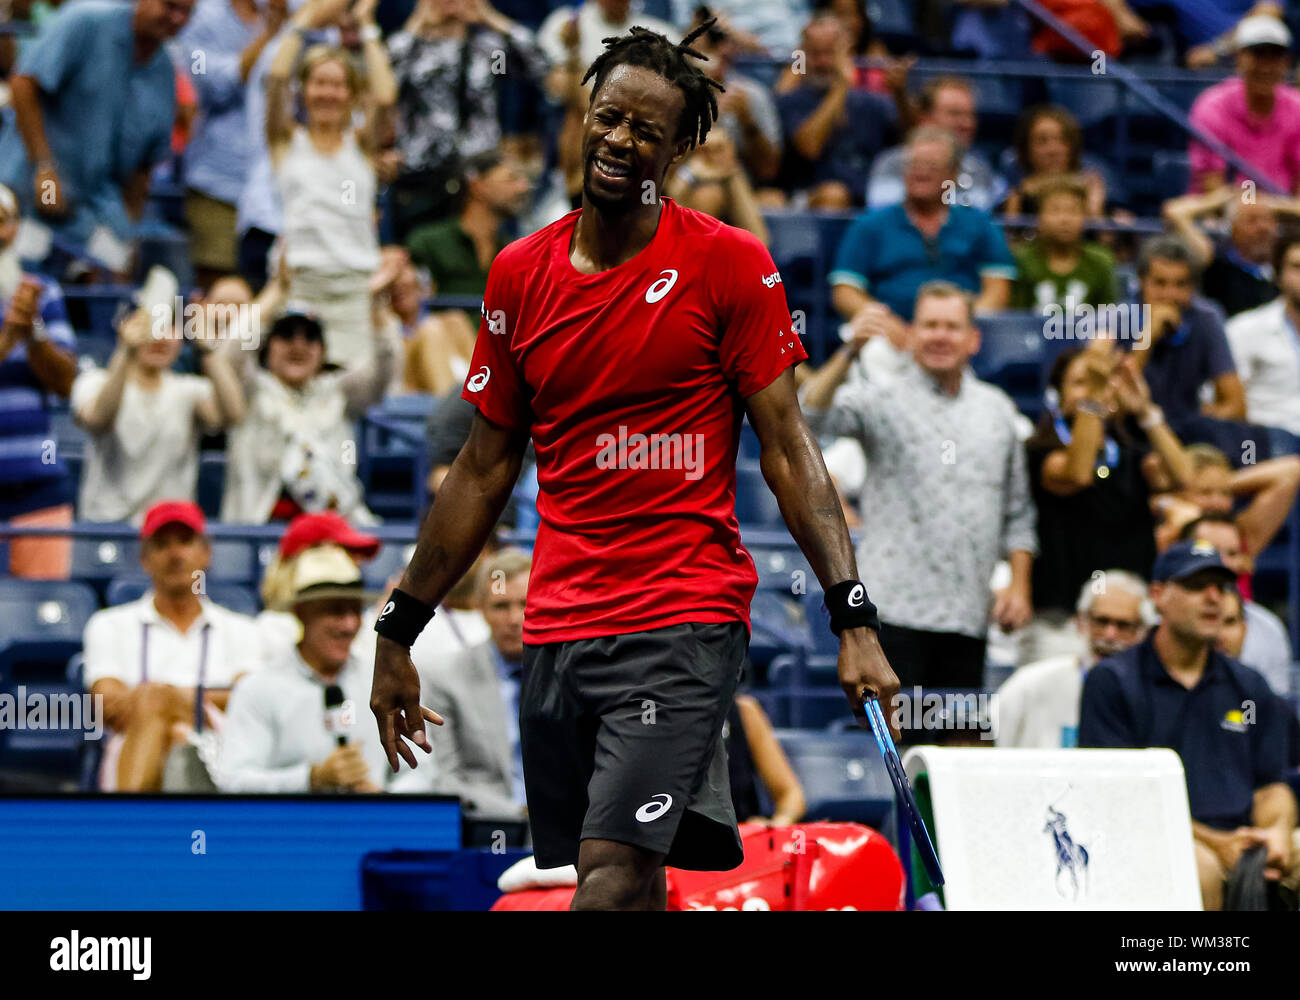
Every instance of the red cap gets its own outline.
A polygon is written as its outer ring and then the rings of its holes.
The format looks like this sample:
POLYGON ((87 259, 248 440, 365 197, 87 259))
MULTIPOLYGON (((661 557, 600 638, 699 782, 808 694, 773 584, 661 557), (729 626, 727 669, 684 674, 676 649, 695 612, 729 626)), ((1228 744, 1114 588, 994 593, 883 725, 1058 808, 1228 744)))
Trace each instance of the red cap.
POLYGON ((140 532, 140 539, 149 539, 163 526, 174 523, 179 523, 187 526, 200 535, 206 535, 206 521, 203 513, 198 505, 190 501, 160 501, 151 507, 146 513, 140 532))
POLYGON ((292 558, 304 550, 325 543, 333 543, 365 559, 373 558, 382 544, 378 538, 358 532, 336 511, 323 512, 300 514, 291 520, 279 544, 279 555, 282 560, 292 558))

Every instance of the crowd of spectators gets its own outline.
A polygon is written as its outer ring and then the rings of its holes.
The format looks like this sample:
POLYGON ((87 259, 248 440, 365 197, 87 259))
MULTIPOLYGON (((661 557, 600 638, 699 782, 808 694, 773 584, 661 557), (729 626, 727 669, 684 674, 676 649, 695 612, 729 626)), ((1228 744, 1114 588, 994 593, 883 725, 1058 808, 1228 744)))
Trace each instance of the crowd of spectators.
MULTIPOLYGON (((822 212, 852 217, 828 259, 826 296, 842 345, 796 373, 804 406, 861 540, 857 565, 881 611, 881 641, 904 687, 980 689, 997 644, 1011 634, 1013 672, 996 702, 998 746, 1173 746, 1184 756, 1206 905, 1221 905, 1225 878, 1258 845, 1271 879, 1296 880, 1295 807, 1283 779, 1300 764, 1288 627, 1252 593, 1257 562, 1283 528, 1300 492, 1300 177, 1300 116, 1289 8, 1277 3, 1089 0, 1041 3, 1111 59, 1208 71, 1190 112, 1186 189, 1165 192, 1160 234, 1138 224, 1124 171, 1061 104, 1025 106, 1000 151, 980 141, 983 77, 952 72, 916 77, 917 57, 935 54, 1085 63, 1088 55, 1014 4, 918 4, 910 32, 872 23, 862 0, 585 1, 575 6, 456 0, 67 0, 0 47, 9 74, 0 143, 0 517, 16 527, 123 521, 137 528, 148 589, 140 599, 97 612, 85 631, 85 685, 103 698, 113 738, 100 767, 104 790, 452 791, 477 815, 523 817, 516 716, 529 554, 509 548, 484 553, 412 651, 427 698, 451 723, 434 729, 434 765, 390 776, 366 711, 375 599, 360 568, 381 546, 365 529, 379 523, 357 468, 356 422, 373 406, 409 394, 427 401, 431 495, 467 436, 472 412, 459 397, 473 353, 488 270, 500 249, 581 205, 588 68, 607 38, 640 23, 676 39, 716 15, 695 44, 701 67, 719 86, 717 127, 670 172, 665 194, 778 246, 777 220, 822 212), (221 607, 199 585, 212 554, 198 492, 200 453, 224 450, 220 522, 284 528, 256 620, 221 607), (1010 310, 1041 318, 1045 339, 1062 316, 1096 316, 1087 341, 1054 351, 1036 424, 974 368, 986 317, 1010 310), (114 347, 100 363, 80 358, 63 291, 94 284, 137 289, 113 322, 114 347), (1212 712, 1255 698, 1265 720, 1230 750, 1212 712), (49 444, 58 411, 85 433, 79 481, 49 444)), ((803 796, 758 701, 741 695, 728 723, 738 810, 758 816, 761 785, 779 822, 802 814, 803 796)), ((70 542, 40 534, 7 542, 12 576, 68 578, 70 542)), ((513 527, 536 525, 537 472, 529 461, 510 511, 513 527)))

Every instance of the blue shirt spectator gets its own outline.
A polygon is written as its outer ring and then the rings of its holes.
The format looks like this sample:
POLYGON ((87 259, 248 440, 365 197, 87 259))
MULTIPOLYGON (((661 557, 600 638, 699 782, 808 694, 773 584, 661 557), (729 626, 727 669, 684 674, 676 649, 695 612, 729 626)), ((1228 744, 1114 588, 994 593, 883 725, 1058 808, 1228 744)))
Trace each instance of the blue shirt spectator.
MULTIPOLYGON (((0 520, 71 502, 73 493, 65 461, 52 440, 50 415, 53 400, 68 393, 43 382, 29 361, 29 343, 19 341, 9 346, 7 338, 0 337, 0 520)), ((34 324, 33 339, 45 341, 75 358, 76 348, 74 333, 68 321, 60 286, 44 278, 28 276, 29 280, 39 281, 42 289, 37 305, 38 322, 34 324)), ((7 296, 0 307, 6 317, 11 302, 7 296)))
POLYGON ((246 20, 230 0, 200 0, 192 19, 173 46, 178 64, 188 69, 198 97, 198 114, 185 155, 185 185, 210 197, 232 205, 239 197, 247 172, 250 153, 246 114, 246 78, 239 67, 242 55, 265 28, 251 3, 252 20, 246 20))
POLYGON ((936 237, 925 237, 912 222, 903 203, 860 215, 848 228, 837 253, 834 268, 828 277, 832 285, 847 284, 885 304, 896 315, 910 322, 917 291, 927 280, 946 279, 978 296, 983 277, 1014 278, 1016 265, 1001 232, 988 214, 962 205, 949 206, 948 215, 936 237))
MULTIPOLYGON (((134 4, 84 0, 64 7, 22 57, 12 84, 15 115, 7 116, 0 137, 0 181, 12 187, 25 219, 39 212, 43 223, 75 248, 85 248, 98 227, 107 231, 96 236, 128 242, 134 230, 127 204, 128 192, 135 211, 142 207, 149 169, 168 155, 176 108, 176 84, 173 66, 162 44, 187 22, 194 0, 139 0, 134 4), (49 149, 26 149, 16 118, 28 118, 29 130, 43 131, 49 149), (36 203, 36 187, 53 179, 58 201, 36 203), (52 213, 60 200, 67 210, 62 218, 52 213)), ((102 254, 115 270, 125 270, 126 249, 114 246, 115 261, 102 254)))
POLYGON ((1154 402, 1163 408, 1167 419, 1175 426, 1185 418, 1198 415, 1201 411, 1200 390, 1205 383, 1236 372, 1235 366, 1222 321, 1214 309, 1202 301, 1193 300, 1184 311, 1176 330, 1160 338, 1150 349, 1150 356, 1144 371, 1154 402))

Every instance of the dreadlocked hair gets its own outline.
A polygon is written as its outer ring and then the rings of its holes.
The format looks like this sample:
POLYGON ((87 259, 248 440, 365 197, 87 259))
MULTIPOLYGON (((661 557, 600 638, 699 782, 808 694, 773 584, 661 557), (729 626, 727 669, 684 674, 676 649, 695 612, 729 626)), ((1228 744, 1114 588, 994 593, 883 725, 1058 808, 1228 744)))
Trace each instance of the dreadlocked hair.
POLYGON ((643 67, 666 79, 684 95, 685 103, 679 127, 679 136, 688 135, 692 146, 703 144, 718 113, 717 100, 713 92, 726 90, 721 84, 706 75, 687 59, 705 60, 706 56, 691 47, 691 43, 715 24, 717 18, 712 18, 695 28, 678 44, 671 43, 664 35, 639 26, 633 26, 627 34, 604 38, 605 51, 593 61, 582 80, 583 85, 594 78, 593 94, 600 88, 611 71, 621 65, 643 67))

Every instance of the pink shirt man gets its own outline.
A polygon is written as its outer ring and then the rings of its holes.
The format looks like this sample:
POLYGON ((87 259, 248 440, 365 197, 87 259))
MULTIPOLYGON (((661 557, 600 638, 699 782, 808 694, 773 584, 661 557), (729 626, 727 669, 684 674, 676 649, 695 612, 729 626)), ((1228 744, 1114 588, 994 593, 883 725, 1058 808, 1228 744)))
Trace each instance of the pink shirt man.
MULTIPOLYGON (((1209 88, 1198 97, 1190 113, 1191 122, 1197 128, 1217 138, 1260 172, 1260 179, 1270 180, 1294 194, 1300 186, 1300 92, 1288 86, 1277 86, 1273 110, 1269 116, 1256 115, 1248 109, 1244 81, 1239 77, 1232 77, 1209 88)), ((1216 172, 1225 170, 1224 160, 1198 141, 1192 140, 1189 144, 1190 165, 1194 179, 1206 172, 1216 172)), ((1234 183, 1242 178, 1234 172, 1234 183)))

